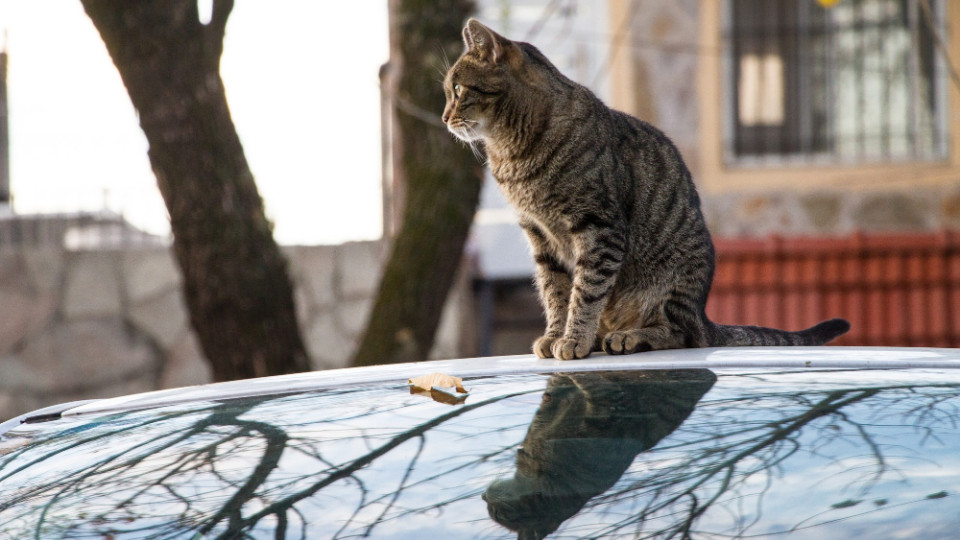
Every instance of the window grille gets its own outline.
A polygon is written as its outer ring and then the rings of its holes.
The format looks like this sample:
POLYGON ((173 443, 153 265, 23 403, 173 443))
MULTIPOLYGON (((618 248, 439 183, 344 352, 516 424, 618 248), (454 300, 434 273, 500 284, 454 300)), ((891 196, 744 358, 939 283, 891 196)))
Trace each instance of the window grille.
POLYGON ((945 158, 947 148, 945 76, 936 51, 936 35, 942 36, 942 4, 936 0, 842 0, 822 3, 811 0, 727 0, 727 118, 726 156, 735 163, 786 161, 859 163, 933 160, 945 158), (925 13, 921 1, 929 1, 930 11, 925 13))

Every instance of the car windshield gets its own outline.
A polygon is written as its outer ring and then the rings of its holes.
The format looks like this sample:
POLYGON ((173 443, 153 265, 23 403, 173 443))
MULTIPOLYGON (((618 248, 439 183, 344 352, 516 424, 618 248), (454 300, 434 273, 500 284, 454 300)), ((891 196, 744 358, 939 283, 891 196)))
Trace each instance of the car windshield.
POLYGON ((405 384, 377 384, 306 393, 204 402, 24 424, 0 440, 0 537, 9 538, 430 538, 720 538, 743 537, 836 538, 948 538, 957 530, 956 486, 960 485, 960 437, 957 398, 960 376, 947 370, 733 372, 725 370, 675 370, 513 375, 466 379, 467 399, 413 394, 405 384))

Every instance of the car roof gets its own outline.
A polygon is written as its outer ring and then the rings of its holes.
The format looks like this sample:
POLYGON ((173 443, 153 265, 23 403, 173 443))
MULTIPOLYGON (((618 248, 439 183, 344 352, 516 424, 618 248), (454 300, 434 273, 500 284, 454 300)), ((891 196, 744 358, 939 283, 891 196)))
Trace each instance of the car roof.
POLYGON ((208 385, 63 406, 48 410, 0 438, 0 530, 21 538, 27 531, 42 531, 50 537, 143 537, 210 538, 240 531, 252 538, 274 537, 295 524, 305 538, 335 536, 505 538, 520 530, 539 538, 556 529, 562 537, 633 537, 634 529, 666 530, 694 522, 705 534, 734 532, 769 537, 789 533, 791 539, 890 537, 913 530, 913 537, 948 537, 956 504, 951 487, 960 479, 960 402, 960 351, 947 349, 832 348, 753 348, 671 351, 570 362, 543 361, 529 356, 430 362, 321 372, 208 385), (436 371, 464 377, 465 399, 453 402, 406 389, 406 379, 436 371), (694 513, 687 501, 703 501, 694 513))
POLYGON ((565 361, 538 358, 532 354, 429 361, 326 370, 192 386, 75 403, 73 406, 59 408, 58 415, 71 416, 157 407, 186 402, 305 392, 345 386, 400 381, 426 374, 437 372, 464 378, 515 374, 636 370, 721 368, 749 370, 754 369, 859 369, 960 368, 960 349, 907 347, 821 347, 751 347, 662 350, 621 356, 595 355, 583 360, 565 361))

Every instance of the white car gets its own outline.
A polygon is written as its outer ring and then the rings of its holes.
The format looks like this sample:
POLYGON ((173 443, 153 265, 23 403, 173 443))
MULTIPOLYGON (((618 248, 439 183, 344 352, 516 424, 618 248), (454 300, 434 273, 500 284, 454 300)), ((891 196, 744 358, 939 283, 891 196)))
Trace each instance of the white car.
POLYGON ((768 538, 811 539, 958 538, 960 509, 960 349, 818 347, 675 350, 563 362, 524 356, 456 360, 325 371, 184 388, 47 408, 0 424, 0 539, 425 538, 768 538), (435 376, 418 391, 407 380, 434 373, 463 378, 459 390, 455 379, 435 376))

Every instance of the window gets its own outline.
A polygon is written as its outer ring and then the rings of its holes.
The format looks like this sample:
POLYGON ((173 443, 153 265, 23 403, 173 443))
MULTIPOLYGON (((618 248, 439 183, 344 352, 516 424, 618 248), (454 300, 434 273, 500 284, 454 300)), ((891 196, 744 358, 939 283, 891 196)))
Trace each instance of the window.
POLYGON ((937 51, 936 37, 945 35, 939 25, 943 6, 936 0, 727 0, 728 87, 727 159, 741 164, 753 161, 886 162, 941 159, 946 156, 946 91, 937 51))

